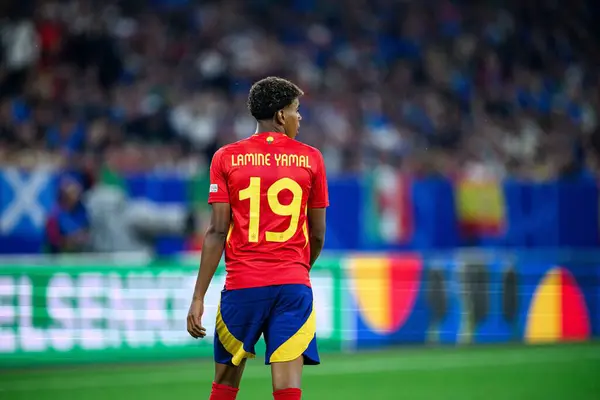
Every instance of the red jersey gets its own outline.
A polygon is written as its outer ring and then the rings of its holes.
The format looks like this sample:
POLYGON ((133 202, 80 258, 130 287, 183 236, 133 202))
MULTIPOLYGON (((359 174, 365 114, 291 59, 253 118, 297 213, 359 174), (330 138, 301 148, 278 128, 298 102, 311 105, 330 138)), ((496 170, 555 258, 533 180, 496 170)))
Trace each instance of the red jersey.
POLYGON ((225 248, 226 276, 225 286, 227 290, 285 284, 303 284, 310 286, 309 272, 310 268, 310 249, 307 216, 307 208, 326 208, 329 204, 326 176, 323 158, 319 150, 290 138, 281 133, 268 132, 256 134, 248 138, 223 147, 214 154, 210 169, 209 203, 230 203, 232 217, 225 248))

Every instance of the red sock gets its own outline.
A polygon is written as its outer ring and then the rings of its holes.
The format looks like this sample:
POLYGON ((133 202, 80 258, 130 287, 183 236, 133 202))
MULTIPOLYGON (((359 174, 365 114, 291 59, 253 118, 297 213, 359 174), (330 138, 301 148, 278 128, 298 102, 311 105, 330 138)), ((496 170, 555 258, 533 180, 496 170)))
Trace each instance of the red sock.
POLYGON ((300 400, 302 396, 302 392, 301 389, 297 388, 287 388, 289 389, 284 389, 276 391, 273 394, 274 399, 277 400, 300 400))
POLYGON ((211 394, 209 400, 235 400, 239 389, 224 385, 213 382, 211 394))

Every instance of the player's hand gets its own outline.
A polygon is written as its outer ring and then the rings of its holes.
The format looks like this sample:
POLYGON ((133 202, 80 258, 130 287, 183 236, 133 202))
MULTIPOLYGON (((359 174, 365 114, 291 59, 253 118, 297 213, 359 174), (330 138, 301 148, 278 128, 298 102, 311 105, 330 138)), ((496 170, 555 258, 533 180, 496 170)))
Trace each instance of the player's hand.
POLYGON ((202 326, 201 319, 204 311, 204 307, 203 300, 197 299, 193 299, 188 313, 187 320, 187 330, 190 335, 195 338, 204 338, 206 335, 206 329, 202 326))

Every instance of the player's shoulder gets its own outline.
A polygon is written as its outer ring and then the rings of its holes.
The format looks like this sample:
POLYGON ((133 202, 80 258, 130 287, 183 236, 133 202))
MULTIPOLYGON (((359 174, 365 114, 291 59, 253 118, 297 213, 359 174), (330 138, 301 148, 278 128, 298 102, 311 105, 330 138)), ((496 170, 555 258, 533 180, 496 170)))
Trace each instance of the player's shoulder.
POLYGON ((246 145, 248 141, 248 138, 245 138, 225 145, 221 147, 215 152, 214 157, 222 157, 222 156, 237 152, 238 151, 246 145))
POLYGON ((296 140, 292 142, 294 142, 294 146, 298 149, 309 155, 313 155, 317 157, 322 158, 322 154, 320 150, 317 148, 302 142, 296 140))

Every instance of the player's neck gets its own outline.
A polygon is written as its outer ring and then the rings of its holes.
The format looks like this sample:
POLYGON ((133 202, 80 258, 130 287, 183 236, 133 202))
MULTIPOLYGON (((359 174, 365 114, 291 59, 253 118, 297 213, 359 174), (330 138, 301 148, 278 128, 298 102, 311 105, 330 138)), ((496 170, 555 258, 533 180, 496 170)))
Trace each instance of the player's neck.
POLYGON ((280 133, 285 135, 285 133, 282 128, 270 122, 260 122, 257 124, 257 128, 255 133, 258 134, 267 132, 274 133, 280 133))

